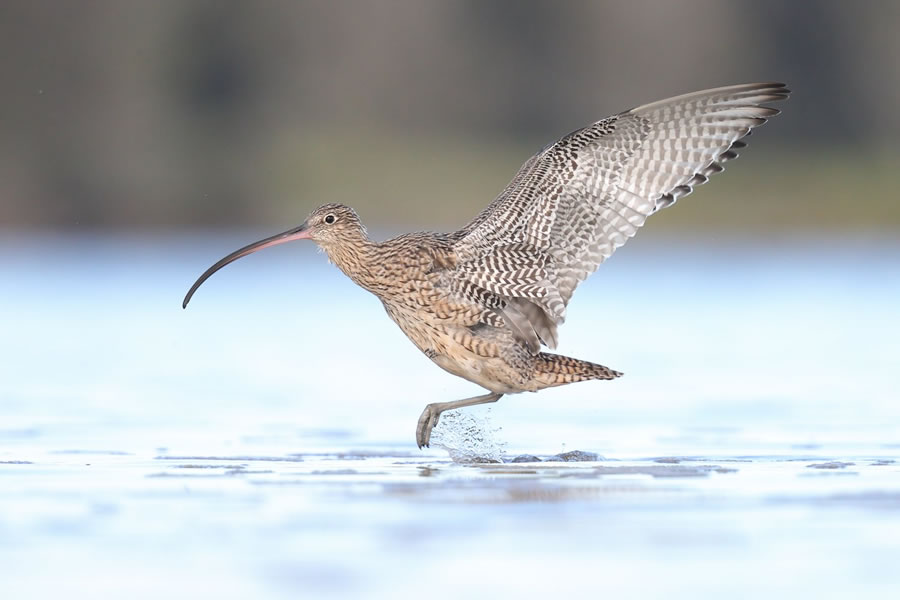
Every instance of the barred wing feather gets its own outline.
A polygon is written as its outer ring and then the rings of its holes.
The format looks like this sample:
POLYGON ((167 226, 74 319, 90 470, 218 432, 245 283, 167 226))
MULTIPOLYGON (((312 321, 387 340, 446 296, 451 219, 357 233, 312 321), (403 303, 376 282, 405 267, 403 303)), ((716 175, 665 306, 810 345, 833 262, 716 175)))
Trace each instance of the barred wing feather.
POLYGON ((560 139, 528 160, 501 194, 458 234, 454 249, 459 260, 455 277, 505 300, 504 318, 516 322, 510 326, 536 352, 540 342, 555 348, 556 326, 564 322, 566 306, 577 286, 641 228, 648 216, 675 203, 720 170, 745 144, 740 140, 780 111, 762 104, 787 98, 789 90, 781 83, 754 83, 706 90, 648 104, 595 122, 560 139))

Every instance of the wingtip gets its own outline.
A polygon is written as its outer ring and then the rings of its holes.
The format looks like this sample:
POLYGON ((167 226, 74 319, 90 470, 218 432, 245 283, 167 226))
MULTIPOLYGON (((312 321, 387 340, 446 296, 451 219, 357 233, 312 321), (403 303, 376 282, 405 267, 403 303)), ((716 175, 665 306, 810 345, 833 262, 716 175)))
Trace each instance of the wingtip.
POLYGON ((768 82, 766 83, 759 84, 761 92, 763 90, 769 91, 773 96, 777 96, 773 100, 787 99, 793 91, 788 88, 786 84, 782 82, 768 82))

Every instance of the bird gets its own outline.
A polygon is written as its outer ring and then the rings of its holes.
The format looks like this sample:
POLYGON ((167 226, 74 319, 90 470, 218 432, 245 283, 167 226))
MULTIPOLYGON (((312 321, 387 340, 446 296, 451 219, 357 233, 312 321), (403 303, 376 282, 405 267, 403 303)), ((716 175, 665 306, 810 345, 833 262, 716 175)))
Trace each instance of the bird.
POLYGON ((183 299, 183 309, 202 283, 224 266, 257 250, 297 240, 313 240, 342 272, 381 301, 387 313, 419 350, 445 371, 481 386, 487 393, 464 399, 426 404, 415 427, 417 447, 430 447, 432 431, 444 411, 499 401, 501 396, 590 380, 613 380, 623 374, 600 364, 543 351, 558 347, 558 328, 565 322, 567 306, 577 287, 642 227, 649 216, 676 203, 738 156, 752 130, 781 112, 766 103, 787 99, 790 92, 783 83, 766 82, 735 85, 690 93, 650 103, 602 119, 550 143, 528 159, 498 196, 461 230, 448 233, 422 232, 405 234, 381 242, 371 240, 355 209, 335 202, 317 207, 301 225, 240 248, 215 263, 196 280, 183 299))

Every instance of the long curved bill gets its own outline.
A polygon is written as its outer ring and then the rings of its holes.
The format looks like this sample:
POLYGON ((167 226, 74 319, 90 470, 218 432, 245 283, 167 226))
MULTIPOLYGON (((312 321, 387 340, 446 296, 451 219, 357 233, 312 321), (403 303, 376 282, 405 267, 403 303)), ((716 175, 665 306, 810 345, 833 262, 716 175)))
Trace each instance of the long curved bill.
POLYGON ((228 264, 242 257, 262 249, 296 240, 305 239, 310 239, 308 225, 305 223, 295 228, 250 244, 226 256, 214 264, 201 275, 191 287, 187 293, 183 301, 183 307, 184 309, 199 286, 217 271, 228 264))

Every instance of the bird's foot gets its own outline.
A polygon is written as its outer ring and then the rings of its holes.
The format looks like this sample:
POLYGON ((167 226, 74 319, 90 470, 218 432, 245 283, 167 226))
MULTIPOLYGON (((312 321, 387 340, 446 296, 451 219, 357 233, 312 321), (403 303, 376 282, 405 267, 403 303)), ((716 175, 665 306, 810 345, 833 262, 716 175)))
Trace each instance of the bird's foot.
POLYGON ((433 403, 426 406, 421 415, 418 421, 416 433, 416 439, 419 449, 425 447, 429 447, 432 429, 438 424, 439 420, 440 410, 437 403, 433 403))

